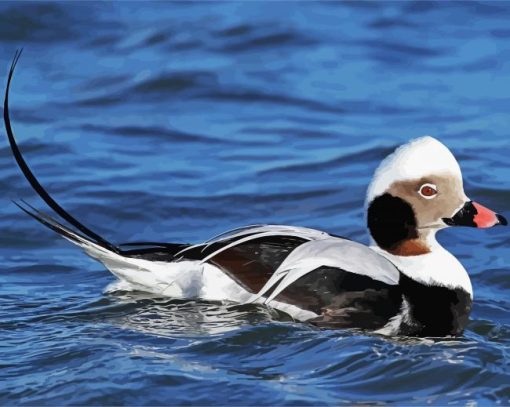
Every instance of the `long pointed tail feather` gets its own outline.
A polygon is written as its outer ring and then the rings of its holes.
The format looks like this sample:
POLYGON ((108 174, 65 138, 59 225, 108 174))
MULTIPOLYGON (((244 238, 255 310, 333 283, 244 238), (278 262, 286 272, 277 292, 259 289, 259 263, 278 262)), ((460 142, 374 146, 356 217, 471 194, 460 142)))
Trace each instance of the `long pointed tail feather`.
POLYGON ((54 231, 66 239, 76 244, 84 249, 94 249, 94 251, 106 253, 112 251, 100 244, 62 224, 48 214, 37 209, 25 201, 20 199, 20 202, 13 201, 15 205, 27 214, 45 226, 54 231))
POLYGON ((112 251, 63 225, 49 215, 36 209, 25 201, 14 202, 19 208, 45 226, 53 230, 65 238, 78 246, 90 256, 101 262, 104 266, 120 279, 127 282, 133 287, 158 293, 161 292, 161 284, 166 288, 171 282, 160 281, 151 274, 151 269, 144 260, 127 257, 112 251))
MULTIPOLYGON (((56 202, 43 187, 39 182, 31 170, 23 157, 15 139, 11 124, 9 112, 9 95, 10 87, 16 65, 21 55, 22 49, 16 52, 9 71, 4 101, 4 122, 10 146, 14 157, 19 167, 32 187, 51 209, 63 219, 80 231, 83 235, 87 236, 87 240, 91 240, 95 243, 105 248, 114 252, 118 252, 118 248, 93 231, 88 228, 71 215, 56 202)), ((29 213, 19 205, 23 210, 50 228, 55 230, 55 226, 50 222, 45 221, 44 218, 34 216, 34 213, 29 213)), ((61 229, 57 228, 57 232, 65 236, 61 229)))

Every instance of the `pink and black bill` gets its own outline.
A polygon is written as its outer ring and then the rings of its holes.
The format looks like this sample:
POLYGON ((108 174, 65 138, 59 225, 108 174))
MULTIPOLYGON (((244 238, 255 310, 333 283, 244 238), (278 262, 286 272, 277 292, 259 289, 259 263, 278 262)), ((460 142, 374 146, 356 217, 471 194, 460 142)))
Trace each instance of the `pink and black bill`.
POLYGON ((507 222, 506 218, 479 204, 472 201, 468 201, 464 205, 452 218, 443 218, 444 223, 450 226, 467 226, 481 228, 489 228, 498 225, 506 226, 508 222, 507 222))

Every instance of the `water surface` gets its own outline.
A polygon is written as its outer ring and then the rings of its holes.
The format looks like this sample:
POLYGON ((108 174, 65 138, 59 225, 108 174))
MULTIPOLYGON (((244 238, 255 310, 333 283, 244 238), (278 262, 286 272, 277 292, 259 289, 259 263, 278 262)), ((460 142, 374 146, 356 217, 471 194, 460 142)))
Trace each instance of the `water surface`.
MULTIPOLYGON (((487 206, 510 215, 508 122, 510 71, 510 4, 501 2, 297 3, 0 3, 0 61, 5 77, 16 48, 25 47, 12 87, 12 116, 17 137, 35 174, 62 205, 83 222, 113 242, 142 241, 197 242, 233 227, 257 223, 280 223, 314 227, 367 243, 363 219, 364 189, 380 160, 399 144, 427 133, 438 137, 451 148, 460 161, 468 195, 487 206)), ((104 268, 20 212, 9 200, 22 198, 43 207, 15 166, 4 137, 0 146, 0 184, 3 200, 0 216, 0 290, 0 404, 261 405, 332 405, 361 403, 438 404, 508 404, 510 400, 509 231, 504 228, 485 230, 456 229, 440 233, 440 241, 462 261, 472 278, 475 294, 474 310, 464 337, 454 340, 389 339, 353 331, 320 331, 267 308, 170 299, 106 289, 116 280, 104 268)))

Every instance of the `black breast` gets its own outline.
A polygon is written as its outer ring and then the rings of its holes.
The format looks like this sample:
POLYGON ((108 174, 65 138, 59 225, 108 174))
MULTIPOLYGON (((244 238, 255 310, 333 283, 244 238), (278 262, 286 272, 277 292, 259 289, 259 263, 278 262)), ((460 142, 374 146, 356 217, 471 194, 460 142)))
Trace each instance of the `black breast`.
POLYGON ((429 286, 416 281, 401 273, 399 286, 405 299, 409 305, 409 314, 412 320, 412 323, 404 323, 401 327, 400 334, 414 336, 440 337, 447 336, 456 336, 461 334, 468 321, 472 305, 472 299, 469 293, 460 288, 453 289, 439 286, 429 286))

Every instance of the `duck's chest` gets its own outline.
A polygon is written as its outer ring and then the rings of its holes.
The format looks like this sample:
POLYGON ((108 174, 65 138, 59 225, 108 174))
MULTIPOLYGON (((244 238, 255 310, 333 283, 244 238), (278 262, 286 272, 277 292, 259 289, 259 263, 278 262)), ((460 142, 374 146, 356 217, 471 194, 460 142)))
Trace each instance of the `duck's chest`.
POLYGON ((453 289, 441 286, 423 284, 410 278, 401 272, 399 285, 401 290, 406 309, 405 308, 406 317, 401 325, 400 333, 406 335, 430 336, 432 337, 437 336, 460 335, 467 324, 472 305, 472 297, 468 292, 460 288, 453 289))

